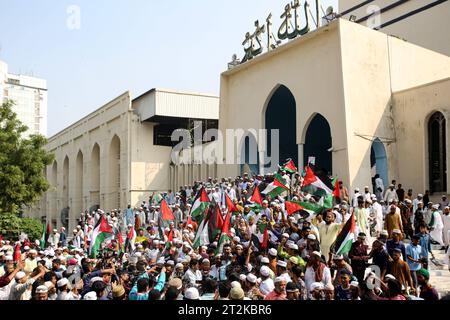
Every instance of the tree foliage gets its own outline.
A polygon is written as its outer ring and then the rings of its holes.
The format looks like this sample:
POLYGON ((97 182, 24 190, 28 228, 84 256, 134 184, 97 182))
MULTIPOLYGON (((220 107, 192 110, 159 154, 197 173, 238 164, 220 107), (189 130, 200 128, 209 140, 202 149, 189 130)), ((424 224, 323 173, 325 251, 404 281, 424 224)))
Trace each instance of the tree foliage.
POLYGON ((46 166, 52 163, 54 159, 54 155, 43 149, 48 140, 42 135, 31 135, 28 139, 21 136, 29 129, 21 123, 12 109, 14 103, 11 101, 7 101, 0 106, 0 209, 0 213, 16 213, 23 208, 31 206, 39 200, 44 192, 48 190, 49 184, 44 174, 46 166))
POLYGON ((42 224, 38 219, 26 218, 19 218, 16 214, 10 213, 2 213, 0 216, 0 234, 4 236, 7 239, 12 239, 17 240, 22 232, 28 235, 29 240, 33 240, 40 239, 42 232, 43 228, 42 224))

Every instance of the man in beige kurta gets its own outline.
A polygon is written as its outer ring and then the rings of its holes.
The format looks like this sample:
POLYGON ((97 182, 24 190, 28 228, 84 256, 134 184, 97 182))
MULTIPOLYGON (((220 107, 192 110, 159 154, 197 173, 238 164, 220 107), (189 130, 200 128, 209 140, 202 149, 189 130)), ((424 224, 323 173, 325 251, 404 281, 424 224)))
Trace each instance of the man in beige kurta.
POLYGON ((325 213, 325 223, 320 224, 318 228, 320 236, 320 246, 322 254, 326 259, 328 263, 331 259, 330 254, 330 249, 332 245, 336 240, 337 237, 342 229, 342 226, 345 225, 345 217, 341 224, 335 223, 335 217, 331 210, 325 213))

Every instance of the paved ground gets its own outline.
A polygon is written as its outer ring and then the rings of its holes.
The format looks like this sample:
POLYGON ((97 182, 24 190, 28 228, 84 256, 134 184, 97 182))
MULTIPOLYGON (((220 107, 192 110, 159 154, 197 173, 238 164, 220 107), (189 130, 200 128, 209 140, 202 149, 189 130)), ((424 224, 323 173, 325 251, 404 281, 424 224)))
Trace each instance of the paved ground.
MULTIPOLYGON (((438 291, 441 297, 447 295, 445 294, 450 294, 450 275, 449 266, 446 264, 441 267, 436 266, 430 261, 430 282, 438 291)), ((438 260, 444 263, 446 262, 445 256, 445 252, 442 250, 438 250, 440 246, 433 246, 434 248, 433 252, 437 260, 438 260)))

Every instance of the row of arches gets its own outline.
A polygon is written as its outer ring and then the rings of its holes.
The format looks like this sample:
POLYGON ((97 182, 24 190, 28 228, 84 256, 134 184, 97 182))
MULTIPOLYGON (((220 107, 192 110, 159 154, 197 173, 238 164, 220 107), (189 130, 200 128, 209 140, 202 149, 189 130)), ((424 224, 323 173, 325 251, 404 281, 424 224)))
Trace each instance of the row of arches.
POLYGON ((107 161, 102 161, 102 151, 99 144, 95 143, 89 153, 85 154, 82 150, 78 150, 77 154, 73 157, 65 156, 62 161, 62 171, 59 167, 60 165, 56 159, 51 166, 49 181, 54 188, 53 193, 49 195, 50 208, 51 214, 54 215, 60 212, 59 220, 63 226, 68 227, 69 222, 68 211, 73 212, 75 215, 85 210, 92 210, 92 208, 100 207, 101 201, 107 201, 101 204, 114 208, 119 208, 121 203, 121 142, 119 137, 115 135, 105 149, 105 153, 107 161), (101 172, 107 173, 103 184, 101 182, 101 172))
MULTIPOLYGON (((303 155, 299 154, 299 146, 297 142, 297 111, 295 98, 289 89, 283 85, 279 85, 272 94, 263 115, 264 126, 267 131, 267 157, 272 156, 272 147, 270 131, 274 129, 279 130, 279 162, 291 158, 297 165, 299 161, 299 155, 303 157, 302 162, 306 165, 313 156, 315 163, 315 167, 325 174, 333 174, 332 161, 333 147, 330 125, 326 118, 318 113, 313 116, 307 124, 302 139, 304 138, 303 155)), ((447 188, 446 151, 446 121, 444 115, 440 112, 434 112, 427 122, 428 148, 429 188, 431 192, 446 192, 447 188)), ((260 166, 260 158, 255 137, 249 134, 244 140, 241 146, 241 174, 245 172, 260 173, 262 168, 274 168, 274 164, 267 165, 267 160, 264 166, 260 166)), ((377 138, 372 141, 370 152, 370 166, 375 174, 379 174, 385 185, 389 184, 388 170, 389 164, 385 146, 381 140, 377 138)))

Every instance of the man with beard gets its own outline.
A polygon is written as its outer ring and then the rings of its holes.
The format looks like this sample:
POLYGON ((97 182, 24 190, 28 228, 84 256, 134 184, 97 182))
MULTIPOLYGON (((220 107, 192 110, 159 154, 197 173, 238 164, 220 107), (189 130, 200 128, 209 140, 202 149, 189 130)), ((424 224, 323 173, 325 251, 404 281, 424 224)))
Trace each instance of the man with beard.
POLYGON ((353 274, 357 277, 359 283, 362 283, 364 280, 364 276, 367 264, 367 262, 369 259, 368 251, 368 247, 365 243, 366 237, 366 233, 359 233, 358 236, 357 241, 353 243, 350 251, 348 256, 351 260, 351 266, 353 270, 353 274))
POLYGON ((334 223, 335 218, 334 213, 330 210, 325 213, 325 224, 321 224, 318 226, 320 238, 320 247, 323 254, 325 258, 327 263, 331 260, 331 256, 330 249, 334 242, 335 243, 336 239, 346 221, 344 217, 342 224, 334 223))

